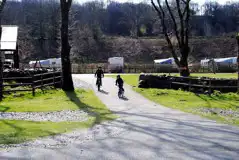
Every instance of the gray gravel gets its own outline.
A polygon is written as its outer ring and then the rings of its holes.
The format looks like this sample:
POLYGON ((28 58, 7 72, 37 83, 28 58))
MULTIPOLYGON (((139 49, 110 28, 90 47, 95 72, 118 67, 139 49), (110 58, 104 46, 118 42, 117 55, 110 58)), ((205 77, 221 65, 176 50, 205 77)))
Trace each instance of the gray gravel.
MULTIPOLYGON (((116 127, 116 121, 113 121, 109 122, 105 122, 101 124, 96 125, 93 127, 87 130, 78 129, 73 131, 69 133, 64 133, 56 135, 40 138, 39 139, 18 144, 0 144, 0 149, 4 149, 4 150, 8 151, 14 148, 22 148, 29 147, 54 149, 55 148, 59 148, 72 144, 82 144, 91 141, 96 140, 100 140, 104 139, 108 137, 115 137, 126 132, 127 130, 127 126, 126 128, 122 127, 116 127)), ((121 120, 117 119, 119 120, 117 121, 123 121, 121 120)))
POLYGON ((64 111, 46 112, 0 112, 0 119, 15 120, 19 120, 38 121, 48 121, 53 122, 70 121, 86 121, 87 119, 87 113, 81 110, 74 110, 76 111, 68 110, 62 110, 64 111))
POLYGON ((210 114, 216 114, 222 116, 227 116, 232 117, 239 118, 239 110, 230 110, 232 109, 227 110, 218 108, 200 108, 199 111, 203 113, 210 114))

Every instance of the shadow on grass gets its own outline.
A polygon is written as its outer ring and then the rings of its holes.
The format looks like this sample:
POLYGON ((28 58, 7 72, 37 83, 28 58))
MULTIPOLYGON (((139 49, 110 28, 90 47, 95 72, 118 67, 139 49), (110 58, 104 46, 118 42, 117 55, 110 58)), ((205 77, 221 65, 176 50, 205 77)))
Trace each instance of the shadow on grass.
POLYGON ((9 107, 5 107, 7 106, 0 105, 0 112, 6 112, 11 108, 9 107))
MULTIPOLYGON (((91 127, 104 121, 113 120, 116 118, 112 116, 113 114, 105 107, 96 106, 92 105, 89 105, 81 101, 79 97, 80 94, 76 92, 65 92, 65 93, 69 100, 77 105, 79 109, 84 111, 88 113, 88 115, 93 119, 88 125, 87 123, 87 127, 91 127)), ((7 134, 1 134, 0 132, 0 144, 6 144, 10 145, 12 144, 23 143, 24 141, 31 140, 32 138, 26 137, 24 135, 26 131, 27 128, 26 128, 19 123, 20 124, 13 122, 15 121, 7 120, 0 120, 0 124, 1 123, 8 126, 12 129, 11 133, 7 134)), ((57 133, 52 132, 47 129, 44 129, 40 131, 44 134, 40 134, 43 136, 39 136, 33 137, 33 139, 37 138, 47 136, 56 135, 57 133)), ((8 112, 6 111, 10 108, 9 107, 1 106, 0 104, 0 112, 8 112)), ((38 122, 33 122, 36 123, 38 122)))
POLYGON ((203 100, 207 103, 207 108, 212 108, 212 106, 210 102, 207 98, 208 97, 203 96, 205 95, 195 94, 196 96, 203 100))
POLYGON ((207 108, 213 108, 213 107, 209 99, 207 98, 209 98, 214 101, 212 102, 215 103, 221 106, 221 105, 226 106, 230 105, 231 107, 229 108, 235 108, 235 109, 239 106, 235 104, 230 102, 230 100, 231 100, 233 99, 228 100, 230 99, 224 97, 220 98, 222 97, 217 97, 208 95, 208 96, 203 95, 195 94, 196 96, 203 100, 207 103, 207 108))
POLYGON ((86 112, 91 116, 95 118, 95 120, 92 125, 92 126, 96 124, 98 124, 103 121, 111 120, 115 119, 110 117, 112 114, 107 108, 97 108, 97 106, 91 106, 86 104, 82 102, 75 91, 66 91, 65 93, 70 100, 78 106, 78 108, 86 112))

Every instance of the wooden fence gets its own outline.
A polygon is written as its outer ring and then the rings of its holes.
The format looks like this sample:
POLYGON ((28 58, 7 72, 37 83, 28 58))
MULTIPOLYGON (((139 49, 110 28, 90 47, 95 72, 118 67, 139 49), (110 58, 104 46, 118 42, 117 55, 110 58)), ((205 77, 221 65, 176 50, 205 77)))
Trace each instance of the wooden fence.
MULTIPOLYGON (((61 85, 62 81, 62 79, 61 72, 49 72, 47 73, 37 74, 27 77, 13 77, 3 78, 3 82, 10 81, 26 81, 23 83, 5 84, 3 84, 2 91, 0 94, 12 92, 20 92, 31 91, 33 96, 35 96, 35 90, 39 88, 43 90, 44 88, 48 86, 52 86, 56 87, 57 85, 61 85), (12 88, 19 87, 21 86, 27 86, 27 88, 21 89, 12 89, 4 90, 4 87, 10 87, 12 88)), ((2 96, 1 94, 0 96, 2 96)))
POLYGON ((205 78, 201 79, 189 77, 179 77, 184 81, 182 82, 176 80, 171 82, 171 85, 176 85, 180 88, 187 88, 187 90, 192 91, 194 87, 195 88, 198 90, 201 89, 206 89, 210 95, 214 90, 216 90, 221 91, 226 90, 234 92, 236 92, 238 87, 236 81, 237 80, 229 80, 231 79, 225 80, 221 80, 209 78, 205 78), (234 82, 232 83, 230 85, 230 82, 234 82))

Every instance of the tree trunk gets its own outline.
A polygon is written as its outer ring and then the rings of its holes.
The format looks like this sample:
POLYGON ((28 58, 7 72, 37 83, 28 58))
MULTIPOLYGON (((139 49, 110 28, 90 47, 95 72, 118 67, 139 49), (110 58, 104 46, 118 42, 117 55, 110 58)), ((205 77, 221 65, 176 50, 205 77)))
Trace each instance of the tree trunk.
POLYGON ((16 51, 15 49, 13 57, 14 63, 14 68, 19 68, 19 59, 18 50, 18 46, 17 44, 16 51))
POLYGON ((61 12, 62 19, 61 30, 61 41, 62 45, 61 50, 62 71, 63 80, 62 89, 65 91, 73 91, 74 89, 72 77, 71 70, 70 53, 71 48, 69 42, 68 37, 69 39, 68 31, 69 13, 69 7, 67 3, 64 5, 65 4, 61 4, 62 9, 61 12))
POLYGON ((182 76, 186 77, 190 76, 190 74, 188 66, 188 59, 189 51, 189 47, 184 47, 184 49, 182 51, 180 61, 180 69, 179 67, 180 72, 180 76, 182 76))

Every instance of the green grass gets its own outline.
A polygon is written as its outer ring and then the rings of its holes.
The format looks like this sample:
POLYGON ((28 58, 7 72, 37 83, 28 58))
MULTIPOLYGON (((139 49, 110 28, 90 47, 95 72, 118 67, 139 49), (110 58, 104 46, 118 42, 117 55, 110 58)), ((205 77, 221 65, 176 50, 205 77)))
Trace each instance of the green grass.
POLYGON ((34 97, 30 94, 25 95, 21 97, 8 97, 3 100, 0 104, 0 111, 15 112, 38 112, 55 111, 66 110, 70 110, 83 109, 88 107, 86 106, 98 106, 102 107, 102 104, 100 100, 94 95, 93 91, 87 90, 77 90, 74 92, 65 92, 61 90, 50 90, 45 93, 46 94, 40 93, 36 93, 38 94, 34 97))
MULTIPOLYGON (((224 110, 239 110, 239 95, 235 93, 219 94, 214 94, 210 96, 204 95, 197 95, 193 93, 179 90, 157 89, 143 89, 135 87, 133 89, 148 99, 167 107, 180 110, 186 112, 192 113, 206 117, 215 120, 225 123, 239 125, 239 119, 234 117, 232 117, 226 116, 228 117, 212 114, 206 114, 199 111, 199 109, 204 108, 220 108, 224 110)), ((121 75, 125 82, 130 85, 133 86, 137 86, 138 84, 138 75, 121 75)), ((224 75, 222 74, 220 76, 225 78, 227 74, 224 75)), ((114 76, 110 76, 114 78, 116 77, 114 76)))
POLYGON ((50 90, 43 94, 37 93, 36 97, 32 97, 31 94, 25 94, 24 97, 15 97, 10 96, 0 103, 0 111, 5 112, 32 112, 49 111, 72 110, 80 109, 89 113, 89 117, 87 121, 83 122, 61 122, 57 123, 53 122, 36 122, 16 120, 0 120, 0 144, 5 144, 20 143, 24 141, 31 140, 40 137, 52 135, 70 131, 77 128, 88 128, 98 123, 109 120, 113 120, 117 118, 95 95, 92 90, 77 90, 74 92, 65 92, 61 90, 50 90))
POLYGON ((23 143, 21 142, 32 140, 41 137, 59 134, 60 133, 67 132, 77 128, 87 128, 93 124, 94 120, 94 118, 89 118, 89 120, 84 122, 61 122, 57 123, 51 122, 37 122, 25 121, 5 120, 0 120, 0 128, 1 126, 0 135, 0 144, 12 144, 23 143))

